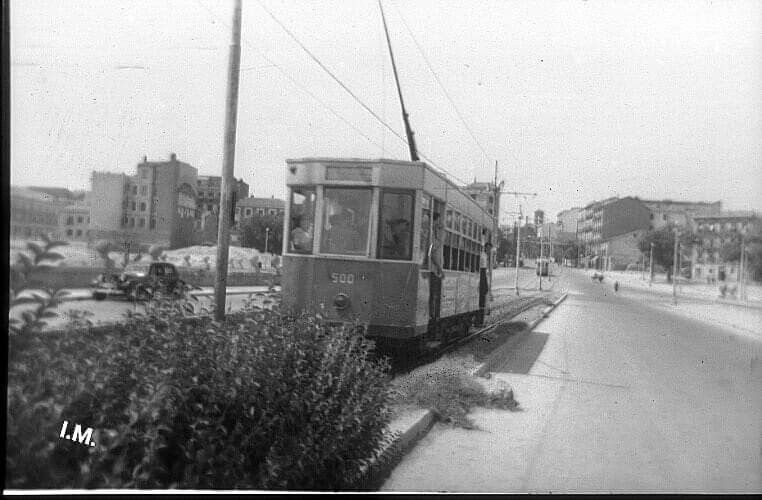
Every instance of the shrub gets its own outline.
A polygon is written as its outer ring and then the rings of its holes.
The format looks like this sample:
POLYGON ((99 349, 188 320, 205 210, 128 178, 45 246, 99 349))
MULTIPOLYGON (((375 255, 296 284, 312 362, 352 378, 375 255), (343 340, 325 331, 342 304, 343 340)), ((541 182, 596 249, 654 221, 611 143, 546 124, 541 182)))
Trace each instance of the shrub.
POLYGON ((76 322, 65 332, 30 335, 24 346, 11 339, 9 358, 7 488, 194 488, 312 489, 331 490, 351 488, 367 460, 376 456, 388 421, 387 363, 371 358, 372 343, 348 330, 327 328, 320 319, 306 316, 286 320, 273 311, 251 307, 220 322, 190 317, 189 303, 159 300, 142 314, 107 328, 92 328, 76 322), (94 448, 57 437, 64 420, 94 429, 94 448))

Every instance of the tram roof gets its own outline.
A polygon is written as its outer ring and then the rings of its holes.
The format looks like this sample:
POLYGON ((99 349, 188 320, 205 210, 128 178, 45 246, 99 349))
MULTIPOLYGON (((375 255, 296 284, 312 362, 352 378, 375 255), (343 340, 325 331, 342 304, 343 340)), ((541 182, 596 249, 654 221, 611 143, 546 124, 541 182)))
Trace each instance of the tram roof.
POLYGON ((375 159, 359 158, 310 157, 285 160, 290 171, 287 175, 287 185, 364 185, 409 189, 421 189, 439 199, 484 225, 491 225, 493 217, 445 174, 433 168, 424 161, 413 161, 379 158, 375 159), (364 175, 347 175, 347 170, 329 174, 331 166, 347 168, 351 166, 361 166, 367 169, 364 175), (308 172, 299 172, 290 169, 300 165, 308 166, 308 172), (408 167, 413 171, 401 172, 396 167, 408 167))

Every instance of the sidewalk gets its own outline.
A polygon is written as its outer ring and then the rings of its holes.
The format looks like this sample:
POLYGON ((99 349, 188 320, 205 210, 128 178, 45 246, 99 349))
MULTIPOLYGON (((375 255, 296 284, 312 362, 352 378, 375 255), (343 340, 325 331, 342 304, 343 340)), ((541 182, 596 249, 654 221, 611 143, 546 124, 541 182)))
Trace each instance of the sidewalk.
MULTIPOLYGON (((693 299, 704 300, 713 303, 762 308, 762 287, 751 283, 747 283, 747 301, 729 298, 721 298, 718 284, 713 285, 702 283, 678 282, 677 292, 679 296, 693 299)), ((649 287, 648 274, 643 281, 639 272, 605 271, 604 276, 611 282, 615 280, 619 282, 621 286, 635 287, 650 291, 655 294, 672 296, 673 285, 666 282, 666 276, 662 274, 656 274, 653 284, 649 287)), ((731 282, 731 286, 736 284, 731 282)))

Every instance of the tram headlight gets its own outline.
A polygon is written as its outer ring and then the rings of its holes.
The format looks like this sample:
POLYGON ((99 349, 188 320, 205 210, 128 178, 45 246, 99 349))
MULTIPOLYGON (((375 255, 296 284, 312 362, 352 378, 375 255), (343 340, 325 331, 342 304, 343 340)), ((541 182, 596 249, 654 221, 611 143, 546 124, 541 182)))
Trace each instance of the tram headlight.
POLYGON ((334 305, 338 310, 342 310, 346 309, 349 305, 350 301, 349 297, 343 293, 338 293, 334 300, 334 305))

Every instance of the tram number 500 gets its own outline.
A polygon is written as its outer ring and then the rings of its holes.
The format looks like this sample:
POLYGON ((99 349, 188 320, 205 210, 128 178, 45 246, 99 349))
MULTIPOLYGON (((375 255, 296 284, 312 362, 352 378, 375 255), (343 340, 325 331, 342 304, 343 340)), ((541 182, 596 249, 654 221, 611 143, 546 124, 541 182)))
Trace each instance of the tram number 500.
POLYGON ((332 282, 334 283, 353 284, 355 280, 354 274, 350 273, 331 273, 330 277, 332 282))

